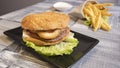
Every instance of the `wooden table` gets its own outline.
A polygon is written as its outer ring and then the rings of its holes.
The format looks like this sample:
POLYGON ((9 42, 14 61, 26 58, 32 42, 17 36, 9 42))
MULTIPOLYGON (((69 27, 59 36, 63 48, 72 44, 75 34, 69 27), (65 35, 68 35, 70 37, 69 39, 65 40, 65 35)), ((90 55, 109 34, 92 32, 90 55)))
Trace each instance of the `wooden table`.
MULTIPOLYGON (((119 0, 116 0, 115 5, 115 6, 110 7, 110 11, 113 15, 110 17, 109 22, 111 24, 112 28, 110 32, 102 31, 104 30, 99 30, 96 32, 94 32, 86 26, 80 24, 80 20, 77 21, 70 29, 83 34, 100 40, 99 44, 96 46, 81 59, 73 65, 72 64, 72 68, 120 68, 120 6, 118 6, 120 2, 119 0)), ((28 7, 22 8, 24 9, 17 10, 13 12, 6 14, 2 16, 0 16, 0 49, 1 51, 8 46, 14 42, 14 41, 9 38, 2 33, 6 30, 21 26, 20 25, 20 21, 21 23, 22 18, 28 14, 32 13, 36 13, 40 12, 47 11, 51 10, 52 5, 56 2, 54 1, 46 0, 45 2, 39 3, 36 4, 28 7)), ((43 61, 39 60, 29 57, 29 61, 28 59, 24 59, 28 62, 30 62, 36 66, 33 68, 40 68, 38 67, 44 68, 42 67, 48 68, 52 68, 53 66, 43 61), (33 59, 35 60, 33 62, 33 59), (32 63, 34 62, 35 62, 36 63, 32 63)), ((71 1, 66 0, 65 2, 67 2, 73 5, 74 7, 79 5, 80 4, 84 2, 81 0, 76 1, 70 0, 71 1)), ((0 60, 0 66, 7 67, 8 65, 5 61, 2 60, 2 63, 0 60)), ((0 52, 0 58, 2 54, 3 56, 4 54, 2 53, 7 53, 12 54, 15 52, 10 52, 4 51, 6 52, 0 52)), ((9 65, 9 68, 13 68, 13 67, 9 65)), ((24 56, 24 58, 27 57, 29 56, 24 56)), ((102 0, 99 2, 103 2, 102 0)), ((109 1, 113 2, 112 0, 109 1)), ((68 11, 69 12, 64 12, 66 13, 70 12, 68 11)), ((14 53, 17 54, 19 53, 14 53)), ((7 56, 9 57, 8 54, 7 56)), ((1 61, 1 57, 0 59, 1 61)), ((23 60, 22 58, 21 60, 23 60)), ((22 56, 23 58, 23 55, 22 56)))

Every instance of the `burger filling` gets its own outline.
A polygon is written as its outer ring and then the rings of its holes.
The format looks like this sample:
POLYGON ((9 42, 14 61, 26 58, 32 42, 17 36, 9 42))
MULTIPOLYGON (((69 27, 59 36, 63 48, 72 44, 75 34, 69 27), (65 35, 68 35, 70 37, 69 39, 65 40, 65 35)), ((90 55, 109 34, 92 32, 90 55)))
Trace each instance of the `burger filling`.
POLYGON ((52 46, 41 46, 43 45, 39 46, 38 46, 33 42, 28 41, 24 39, 23 41, 24 41, 26 46, 32 48, 33 49, 38 53, 46 56, 50 56, 63 55, 68 55, 72 53, 74 47, 75 49, 76 45, 77 47, 78 41, 75 37, 74 39, 74 33, 70 32, 69 31, 68 37, 63 41, 58 44, 50 45, 52 46))
POLYGON ((38 31, 25 30, 26 34, 33 38, 34 38, 47 42, 55 42, 60 40, 68 35, 70 31, 68 27, 65 28, 52 30, 38 31))

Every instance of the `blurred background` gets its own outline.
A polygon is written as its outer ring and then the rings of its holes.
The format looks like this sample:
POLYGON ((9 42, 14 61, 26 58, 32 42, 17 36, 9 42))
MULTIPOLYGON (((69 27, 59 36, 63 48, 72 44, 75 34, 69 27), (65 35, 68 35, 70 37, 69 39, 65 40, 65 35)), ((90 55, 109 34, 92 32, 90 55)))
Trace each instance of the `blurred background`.
POLYGON ((26 7, 34 4, 40 2, 45 1, 43 0, 0 0, 0 15, 2 15, 13 11, 19 9, 23 9, 21 8, 26 7))
MULTIPOLYGON (((21 9, 28 6, 33 5, 33 4, 45 1, 49 2, 47 1, 51 2, 56 1, 86 1, 84 0, 0 0, 0 15, 1 15, 11 12, 15 10, 21 9)), ((110 2, 115 4, 116 5, 120 5, 120 0, 98 0, 96 1, 103 2, 110 2)))

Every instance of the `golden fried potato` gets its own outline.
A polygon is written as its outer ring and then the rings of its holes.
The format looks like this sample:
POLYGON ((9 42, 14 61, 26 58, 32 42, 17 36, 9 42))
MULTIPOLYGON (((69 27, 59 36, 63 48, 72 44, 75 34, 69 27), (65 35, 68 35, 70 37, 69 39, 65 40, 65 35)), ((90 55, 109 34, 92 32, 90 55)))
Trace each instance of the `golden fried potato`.
POLYGON ((84 8, 83 11, 84 15, 86 19, 91 21, 91 25, 90 25, 93 29, 93 31, 96 31, 101 28, 102 29, 108 31, 110 31, 111 27, 103 18, 103 17, 107 16, 111 16, 113 14, 108 13, 108 8, 103 7, 106 6, 111 6, 114 4, 109 3, 97 4, 87 3, 84 8))
POLYGON ((111 27, 109 24, 102 19, 102 23, 101 27, 103 30, 110 31, 111 27))

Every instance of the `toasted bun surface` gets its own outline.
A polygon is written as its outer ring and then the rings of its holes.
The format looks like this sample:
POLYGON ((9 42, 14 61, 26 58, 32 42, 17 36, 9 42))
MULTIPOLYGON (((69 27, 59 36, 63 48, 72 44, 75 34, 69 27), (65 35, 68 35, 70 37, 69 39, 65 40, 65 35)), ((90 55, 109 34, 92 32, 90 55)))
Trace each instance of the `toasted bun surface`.
POLYGON ((36 14, 32 14, 28 15, 25 17, 23 19, 21 24, 22 28, 30 30, 47 30, 59 28, 64 28, 68 26, 69 18, 69 16, 68 15, 56 12, 44 12, 42 13, 36 14))

